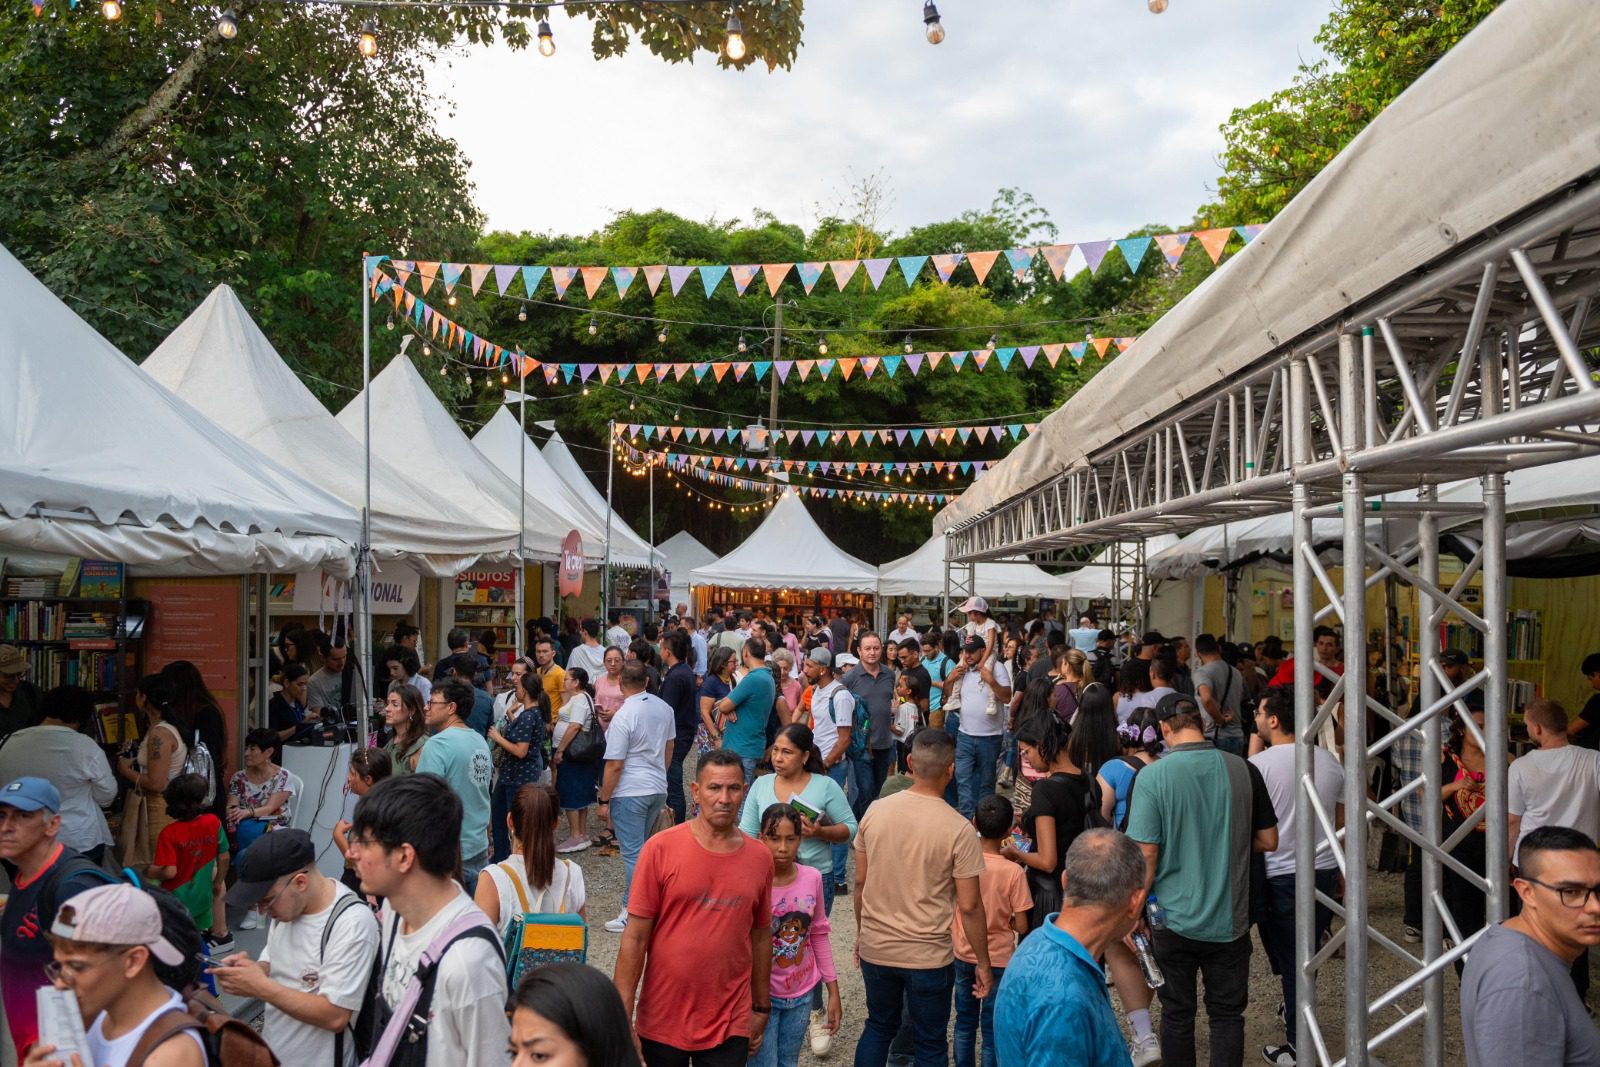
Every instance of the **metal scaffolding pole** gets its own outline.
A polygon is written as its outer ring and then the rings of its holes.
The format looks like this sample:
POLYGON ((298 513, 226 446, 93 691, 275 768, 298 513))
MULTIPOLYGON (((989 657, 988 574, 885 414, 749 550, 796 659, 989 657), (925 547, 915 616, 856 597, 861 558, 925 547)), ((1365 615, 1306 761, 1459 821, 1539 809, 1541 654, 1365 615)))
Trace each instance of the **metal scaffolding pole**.
MULTIPOLYGON (((1419 521, 1419 568, 1422 581, 1418 593, 1420 683, 1413 714, 1434 707, 1442 693, 1436 666, 1440 650, 1439 629, 1434 617, 1443 608, 1432 591, 1439 583, 1438 516, 1425 510, 1419 521)), ((1421 851, 1424 961, 1438 960, 1443 951, 1443 928, 1439 905, 1442 899, 1443 869, 1436 854, 1410 842, 1410 847, 1421 851)), ((1423 1063, 1429 1067, 1442 1067, 1444 1052, 1443 1022, 1444 974, 1438 970, 1424 982, 1423 1063)), ((1421 838, 1431 844, 1443 840, 1442 767, 1438 759, 1422 759, 1423 785, 1421 838)), ((1421 728, 1423 753, 1442 752, 1441 715, 1430 715, 1421 728)), ((1419 503, 1424 507, 1437 500, 1437 488, 1430 485, 1419 489, 1419 503)))
POLYGON ((368 715, 373 687, 372 673, 373 622, 370 597, 372 482, 371 461, 371 338, 370 259, 363 253, 361 278, 362 290, 362 393, 364 470, 361 544, 357 548, 356 569, 352 591, 356 625, 357 659, 363 692, 357 706, 357 736, 359 747, 366 748, 368 738, 368 715))

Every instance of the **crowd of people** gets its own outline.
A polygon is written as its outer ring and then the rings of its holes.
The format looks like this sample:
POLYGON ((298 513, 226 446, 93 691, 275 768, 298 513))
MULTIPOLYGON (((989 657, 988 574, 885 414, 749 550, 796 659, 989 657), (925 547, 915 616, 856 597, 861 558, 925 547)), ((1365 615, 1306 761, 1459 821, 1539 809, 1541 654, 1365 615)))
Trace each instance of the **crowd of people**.
MULTIPOLYGON (((437 663, 422 663, 414 627, 400 626, 383 652, 372 747, 355 749, 346 776, 355 811, 323 841, 292 825, 302 785, 282 764, 282 747, 313 741, 362 703, 343 642, 298 627, 279 636, 268 722, 243 734, 243 765, 227 774, 224 714, 192 663, 176 663, 138 681, 139 741, 110 755, 96 739, 90 695, 71 686, 40 693, 0 646, 0 856, 13 885, 0 922, 0 980, 11 1041, 26 1067, 188 1067, 207 1063, 398 1064, 782 1065, 829 1054, 843 1037, 842 969, 860 968, 863 1024, 852 1049, 855 1065, 1194 1064, 1202 1003, 1212 1064, 1243 1063, 1253 926, 1280 985, 1283 1039, 1260 1050, 1270 1065, 1300 1063, 1295 964, 1296 820, 1315 819, 1316 943, 1328 942, 1341 893, 1340 860, 1325 831, 1343 826, 1344 771, 1333 752, 1316 747, 1310 784, 1320 812, 1299 812, 1293 660, 1275 639, 1256 647, 1037 618, 1019 626, 971 597, 958 627, 919 629, 907 614, 885 635, 842 612, 777 621, 758 611, 574 620, 529 622, 526 655, 496 671, 493 635, 451 631, 437 663), (621 910, 598 925, 620 941, 610 979, 585 965, 590 896, 578 852, 622 857, 621 910), (55 1045, 76 1040, 35 998, 50 987, 75 994, 90 1063, 55 1045), (261 1031, 228 1025, 216 993, 261 1001, 261 1031), (850 902, 855 958, 834 958, 835 905, 850 902), (268 925, 262 952, 239 952, 228 916, 243 930, 268 925), (316 861, 331 846, 345 859, 341 878, 327 877, 316 861)), ((1532 749, 1509 768, 1509 826, 1520 908, 1460 960, 1462 1031, 1472 1067, 1520 1052, 1529 1063, 1600 1064, 1600 1039, 1587 1012, 1588 946, 1600 942, 1600 765, 1590 711, 1572 721, 1554 699, 1523 709, 1532 749)), ((1443 753, 1443 824, 1455 833, 1442 895, 1459 938, 1483 928, 1482 708, 1464 697, 1443 753)), ((1323 694, 1342 671, 1338 634, 1319 628, 1312 641, 1323 694)), ((1430 759, 1413 731, 1385 770, 1399 789, 1430 759)), ((1421 919, 1408 870, 1405 939, 1421 938, 1421 919)), ((1446 679, 1465 678, 1466 658, 1445 655, 1446 679)), ((1399 814, 1421 825, 1413 788, 1399 814)), ((1600 655, 1584 664, 1600 692, 1600 655)))

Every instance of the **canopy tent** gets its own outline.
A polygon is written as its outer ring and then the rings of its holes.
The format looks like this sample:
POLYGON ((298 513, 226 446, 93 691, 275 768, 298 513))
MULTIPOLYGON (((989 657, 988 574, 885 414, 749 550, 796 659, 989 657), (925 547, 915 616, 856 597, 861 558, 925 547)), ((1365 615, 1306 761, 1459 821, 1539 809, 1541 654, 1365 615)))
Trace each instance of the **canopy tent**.
POLYGON ((696 568, 714 564, 719 557, 686 531, 679 531, 656 548, 656 555, 671 575, 670 598, 673 604, 689 602, 690 573, 696 568))
MULTIPOLYGON (((376 453, 402 459, 411 478, 449 500, 459 500, 462 508, 495 529, 517 529, 521 492, 514 477, 509 477, 478 452, 405 354, 400 354, 371 380, 372 446, 376 453)), ((555 512, 531 494, 521 504, 525 555, 548 561, 559 560, 561 542, 567 529, 555 512)), ((340 425, 359 438, 363 431, 363 398, 358 394, 336 417, 340 425)))
POLYGON ((353 569, 352 545, 360 538, 354 511, 204 418, 188 404, 159 387, 0 247, 0 394, 12 397, 0 413, 0 544, 5 550, 119 561, 153 574, 222 574, 322 568, 347 576, 353 569))
POLYGON ((610 511, 611 555, 613 562, 636 559, 642 556, 650 565, 654 565, 655 557, 648 542, 642 538, 617 514, 610 508, 605 497, 594 486, 558 433, 554 433, 540 451, 551 467, 578 499, 583 502, 603 531, 606 524, 606 516, 610 511))
MULTIPOLYGON (((1041 427, 936 517, 935 530, 960 528, 1117 445, 1166 424, 1226 382, 1263 363, 1284 345, 1332 321, 1347 308, 1383 290, 1544 197, 1600 168, 1600 141, 1592 136, 1595 116, 1591 56, 1600 42, 1600 21, 1574 18, 1567 0, 1526 0, 1504 6, 1396 99, 1249 243, 1041 423, 1041 427)), ((1001 538, 984 551, 1015 550, 1015 542, 1001 538)))
POLYGON ((877 592, 878 569, 838 549, 821 531, 794 490, 784 491, 759 527, 741 545, 714 563, 694 569, 690 576, 693 585, 740 589, 794 588, 865 593, 877 592))
MULTIPOLYGON (((1063 577, 1070 582, 1072 599, 1081 600, 1108 599, 1113 596, 1113 576, 1112 555, 1116 546, 1109 546, 1094 557, 1089 564, 1063 577)), ((1150 560, 1178 543, 1177 535, 1158 535, 1148 539, 1146 543, 1146 566, 1148 571, 1150 560)))
MULTIPOLYGON (((221 284, 144 362, 141 369, 153 380, 290 471, 294 496, 325 490, 359 512, 365 502, 365 456, 361 440, 347 432, 287 366, 229 287, 221 284)), ((453 577, 482 555, 505 555, 515 549, 514 529, 492 528, 467 510, 443 499, 375 454, 371 458, 371 541, 376 560, 402 560, 429 577, 453 577)))
MULTIPOLYGON (((911 554, 882 565, 879 569, 878 591, 885 596, 939 597, 946 589, 945 536, 937 534, 911 554)), ((986 598, 1033 597, 1068 599, 1073 596, 1073 583, 1068 577, 1052 575, 1031 563, 1023 562, 985 562, 976 565, 973 592, 986 598)))
MULTIPOLYGON (((583 555, 592 562, 598 562, 604 555, 604 523, 597 524, 587 507, 565 483, 523 431, 515 414, 507 407, 501 407, 472 439, 473 446, 507 477, 517 480, 519 468, 518 441, 522 447, 523 481, 528 495, 544 503, 557 517, 563 538, 566 531, 577 530, 582 541, 583 555)), ((648 557, 622 561, 641 566, 648 565, 648 557)))

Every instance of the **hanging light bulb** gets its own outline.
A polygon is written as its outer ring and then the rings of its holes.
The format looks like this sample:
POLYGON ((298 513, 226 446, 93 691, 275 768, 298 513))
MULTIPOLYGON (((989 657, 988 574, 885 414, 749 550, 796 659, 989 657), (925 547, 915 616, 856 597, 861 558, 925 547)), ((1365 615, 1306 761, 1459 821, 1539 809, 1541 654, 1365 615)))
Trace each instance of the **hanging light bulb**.
POLYGON ((667 340, 667 328, 663 326, 658 329, 657 337, 658 343, 665 344, 667 340))
POLYGON ((541 18, 538 23, 537 30, 538 47, 542 56, 549 57, 555 54, 556 48, 550 26, 547 20, 541 18))
POLYGON ((630 398, 629 405, 629 410, 635 410, 636 404, 634 400, 630 398))
POLYGON ((395 321, 392 314, 388 316, 386 327, 388 331, 393 331, 395 328, 395 321))
POLYGON ((828 352, 828 345, 825 335, 819 340, 818 349, 819 355, 827 356, 828 352))
POLYGON ((743 334, 741 334, 738 342, 737 349, 739 353, 746 353, 748 349, 747 343, 743 334))
POLYGON ((374 59, 378 53, 378 45, 377 36, 378 24, 376 18, 369 18, 363 24, 358 37, 358 50, 361 56, 368 59, 374 59))
POLYGON ((501 379, 502 384, 509 384, 509 378, 508 373, 502 372, 501 379))
POLYGON ((424 342, 422 350, 422 354, 424 357, 428 357, 432 355, 432 351, 431 347, 428 343, 424 342))
POLYGON ((910 335, 907 335, 903 343, 903 349, 906 354, 912 354, 914 346, 910 335))
POLYGON ((237 17, 233 9, 229 8, 219 17, 216 27, 218 35, 225 40, 232 40, 237 37, 238 30, 237 17))
POLYGON ((439 373, 441 377, 448 377, 448 364, 442 364, 440 368, 439 373))
POLYGON ((928 42, 934 45, 940 44, 945 38, 945 31, 940 20, 940 16, 933 0, 927 0, 923 7, 923 19, 925 26, 925 35, 928 42))
POLYGON ((681 410, 675 409, 673 418, 675 422, 680 420, 681 416, 681 410))
POLYGON ((1168 0, 1148 0, 1147 6, 1150 12, 1154 14, 1160 14, 1166 11, 1168 7, 1168 0))
POLYGON ((730 61, 737 63, 746 57, 746 46, 744 41, 742 24, 736 11, 729 15, 726 26, 725 53, 730 61))
POLYGON ((101 11, 104 17, 109 21, 114 22, 118 21, 122 18, 123 8, 120 0, 105 0, 101 5, 101 11))
POLYGON ((447 304, 452 307, 456 306, 458 302, 456 295, 452 292, 447 296, 447 304))
POLYGON ((527 308, 526 303, 521 303, 517 317, 519 322, 526 322, 528 317, 527 308))
POLYGON ((591 314, 591 318, 588 324, 587 331, 590 336, 594 336, 598 334, 597 320, 595 316, 591 314))
POLYGON ((989 351, 993 351, 995 349, 997 342, 997 335, 992 334, 988 340, 985 348, 989 351))
POLYGON ((589 396, 589 390, 587 386, 588 385, 584 385, 582 389, 582 396, 589 396))

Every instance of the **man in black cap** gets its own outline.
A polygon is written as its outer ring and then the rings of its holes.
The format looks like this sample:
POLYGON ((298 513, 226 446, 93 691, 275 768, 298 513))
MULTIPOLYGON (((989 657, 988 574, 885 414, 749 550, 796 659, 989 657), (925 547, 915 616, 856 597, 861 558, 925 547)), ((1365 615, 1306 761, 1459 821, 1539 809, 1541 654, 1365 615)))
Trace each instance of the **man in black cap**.
POLYGON ((225 993, 258 998, 265 1004, 263 1035, 282 1063, 354 1067, 357 1054, 351 1036, 379 946, 379 929, 371 911, 350 888, 322 874, 317 867, 314 847, 306 831, 291 829, 265 835, 239 856, 237 882, 226 898, 235 907, 258 908, 270 918, 267 945, 258 963, 242 952, 228 956, 212 971, 225 993))

